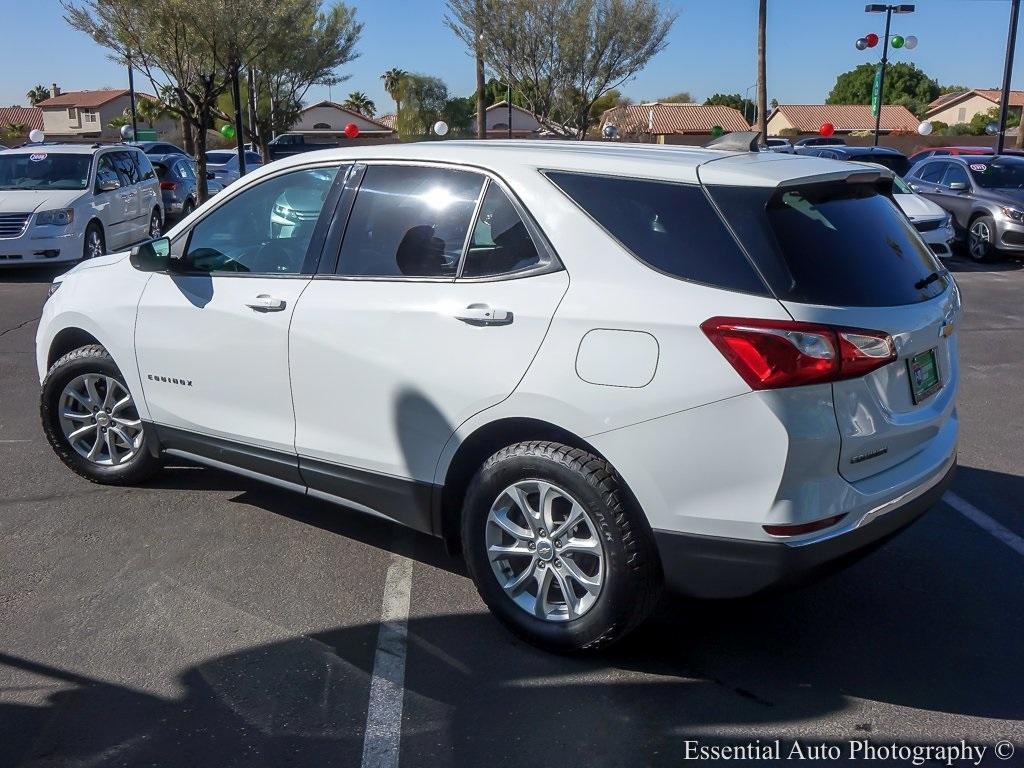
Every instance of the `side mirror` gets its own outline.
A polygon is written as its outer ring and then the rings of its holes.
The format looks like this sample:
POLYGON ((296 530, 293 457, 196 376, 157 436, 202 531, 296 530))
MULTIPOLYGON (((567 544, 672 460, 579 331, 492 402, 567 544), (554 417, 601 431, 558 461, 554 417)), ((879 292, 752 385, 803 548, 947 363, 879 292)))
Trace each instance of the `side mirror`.
POLYGON ((118 179, 105 179, 98 182, 98 188, 100 192, 110 192, 119 189, 121 185, 118 179))
POLYGON ((968 185, 964 182, 951 182, 948 188, 952 191, 960 192, 968 190, 968 185))
POLYGON ((149 241, 134 247, 130 253, 130 262, 137 270, 145 272, 156 272, 168 270, 170 262, 170 243, 168 238, 164 237, 149 241))
POLYGON ((215 179, 216 177, 215 173, 211 171, 207 171, 206 174, 206 178, 209 180, 215 179))

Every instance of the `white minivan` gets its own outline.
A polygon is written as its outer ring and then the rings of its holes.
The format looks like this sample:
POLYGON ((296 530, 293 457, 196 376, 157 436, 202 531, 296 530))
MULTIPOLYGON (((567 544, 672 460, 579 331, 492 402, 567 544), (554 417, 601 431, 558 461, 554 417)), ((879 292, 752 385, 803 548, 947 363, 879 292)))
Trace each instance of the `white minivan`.
POLYGON ((164 217, 159 181, 149 160, 139 149, 125 145, 36 144, 0 152, 0 266, 66 262, 99 256, 160 235, 164 217))
POLYGON ((202 463, 340 504, 339 514, 372 513, 441 538, 462 551, 482 599, 513 632, 545 648, 594 649, 623 636, 649 613, 662 588, 704 598, 738 597, 815 577, 869 551, 923 514, 941 495, 956 465, 959 296, 955 283, 893 201, 892 171, 798 155, 582 142, 445 142, 325 150, 282 159, 245 176, 158 239, 126 253, 82 263, 54 283, 39 322, 36 348, 43 427, 54 450, 72 471, 98 483, 135 484, 157 471, 164 458, 202 463))

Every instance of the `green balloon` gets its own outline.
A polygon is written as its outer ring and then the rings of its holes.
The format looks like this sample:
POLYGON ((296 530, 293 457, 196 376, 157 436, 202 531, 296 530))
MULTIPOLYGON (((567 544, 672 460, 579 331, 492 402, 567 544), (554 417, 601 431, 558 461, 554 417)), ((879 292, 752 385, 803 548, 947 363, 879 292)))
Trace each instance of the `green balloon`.
POLYGON ((220 130, 221 135, 226 139, 231 139, 235 137, 236 133, 234 126, 231 124, 225 124, 220 130))
POLYGON ((720 125, 716 125, 711 128, 711 133, 713 137, 717 138, 723 135, 724 130, 720 125))
POLYGON ((903 47, 905 43, 905 39, 901 36, 897 35, 892 38, 891 42, 893 47, 894 48, 898 49, 903 47))

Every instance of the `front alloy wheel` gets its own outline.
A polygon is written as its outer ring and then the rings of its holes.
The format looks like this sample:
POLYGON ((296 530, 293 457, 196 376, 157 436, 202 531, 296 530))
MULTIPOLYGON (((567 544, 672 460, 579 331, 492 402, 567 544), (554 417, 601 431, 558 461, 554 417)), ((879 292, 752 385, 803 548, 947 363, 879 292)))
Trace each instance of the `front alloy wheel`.
POLYGON ((60 400, 59 420, 64 436, 72 448, 86 460, 102 466, 114 466, 131 460, 141 446, 143 435, 142 424, 128 390, 117 379, 101 374, 87 373, 75 377, 63 389, 60 400))
POLYGON ((161 230, 162 224, 160 215, 158 210, 154 209, 152 213, 149 231, 149 235, 150 239, 158 239, 161 235, 161 230))
POLYGON ((605 555, 594 522, 581 504, 562 488, 540 480, 523 480, 503 490, 492 505, 487 519, 486 542, 491 568, 501 587, 513 602, 529 614, 548 621, 566 621, 579 618, 592 608, 601 592, 605 571, 605 555))
POLYGON ((970 228, 968 236, 968 247, 970 255, 975 261, 985 261, 991 254, 993 249, 994 235, 990 220, 986 217, 981 217, 973 222, 970 228))

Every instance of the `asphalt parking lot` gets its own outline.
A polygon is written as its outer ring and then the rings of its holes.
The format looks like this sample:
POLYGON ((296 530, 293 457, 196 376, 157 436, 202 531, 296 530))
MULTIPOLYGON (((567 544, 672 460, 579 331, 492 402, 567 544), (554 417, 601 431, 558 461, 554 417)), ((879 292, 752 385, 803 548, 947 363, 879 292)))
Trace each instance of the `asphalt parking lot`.
POLYGON ((538 766, 680 765, 689 739, 716 746, 774 739, 845 747, 851 739, 911 746, 966 742, 989 747, 982 765, 1024 765, 1024 459, 1021 454, 1024 425, 1024 264, 1013 260, 983 266, 951 261, 965 300, 965 320, 961 330, 961 467, 948 500, 868 559, 822 583, 788 594, 731 603, 668 602, 627 641, 598 656, 567 658, 547 655, 510 637, 487 612, 458 560, 448 557, 438 541, 215 470, 173 465, 152 485, 122 489, 92 485, 66 470, 47 446, 38 423, 33 344, 37 318, 52 272, 0 272, 0 758, 0 766, 538 766), (1001 739, 1017 747, 1008 761, 992 755, 1001 739))

